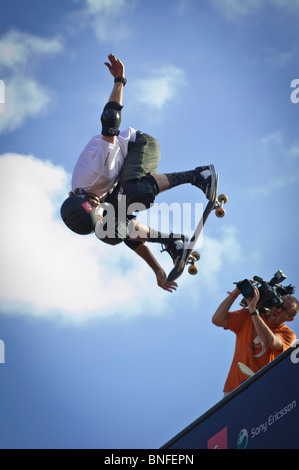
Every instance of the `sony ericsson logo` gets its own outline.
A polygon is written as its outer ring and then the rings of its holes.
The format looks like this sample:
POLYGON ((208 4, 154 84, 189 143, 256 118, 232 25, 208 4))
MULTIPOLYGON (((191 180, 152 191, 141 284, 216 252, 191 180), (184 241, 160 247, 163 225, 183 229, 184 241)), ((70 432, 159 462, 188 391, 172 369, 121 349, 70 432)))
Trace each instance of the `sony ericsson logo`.
POLYGON ((240 449, 246 449, 246 448, 248 444, 248 438, 249 440, 248 433, 248 432, 245 428, 241 430, 238 436, 237 443, 237 448, 240 449))
POLYGON ((240 431, 237 440, 237 449, 246 449, 250 438, 251 440, 262 437, 271 427, 276 425, 290 413, 292 413, 297 410, 297 405, 296 400, 294 400, 281 407, 279 410, 275 410, 270 414, 261 422, 250 429, 250 433, 244 428, 240 431))

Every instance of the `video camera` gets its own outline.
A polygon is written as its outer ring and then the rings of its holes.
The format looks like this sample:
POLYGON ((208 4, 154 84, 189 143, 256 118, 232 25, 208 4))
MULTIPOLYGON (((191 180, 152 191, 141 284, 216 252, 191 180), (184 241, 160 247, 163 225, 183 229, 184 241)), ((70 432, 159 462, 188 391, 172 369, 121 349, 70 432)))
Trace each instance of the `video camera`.
MULTIPOLYGON (((271 280, 267 282, 258 276, 254 276, 252 280, 256 281, 260 296, 259 300, 257 304, 257 309, 263 313, 270 309, 274 306, 280 306, 283 302, 282 297, 286 295, 292 295, 295 291, 295 287, 290 284, 289 286, 280 286, 279 284, 285 280, 287 276, 280 270, 275 273, 275 274, 271 280)), ((254 293, 252 282, 247 279, 235 283, 240 291, 244 297, 240 303, 241 306, 246 307, 247 305, 246 298, 248 299, 252 297, 254 293)))

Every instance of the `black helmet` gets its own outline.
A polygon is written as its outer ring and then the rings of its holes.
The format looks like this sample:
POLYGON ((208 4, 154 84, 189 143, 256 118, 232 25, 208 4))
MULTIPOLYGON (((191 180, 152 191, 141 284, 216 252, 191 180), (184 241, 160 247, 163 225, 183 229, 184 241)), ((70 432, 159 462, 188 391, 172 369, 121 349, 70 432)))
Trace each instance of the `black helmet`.
POLYGON ((86 235, 91 233, 95 230, 95 226, 99 218, 95 207, 91 204, 89 196, 84 192, 82 191, 77 194, 70 193, 68 198, 64 201, 61 207, 61 216, 64 222, 70 230, 78 234, 82 235, 86 235))

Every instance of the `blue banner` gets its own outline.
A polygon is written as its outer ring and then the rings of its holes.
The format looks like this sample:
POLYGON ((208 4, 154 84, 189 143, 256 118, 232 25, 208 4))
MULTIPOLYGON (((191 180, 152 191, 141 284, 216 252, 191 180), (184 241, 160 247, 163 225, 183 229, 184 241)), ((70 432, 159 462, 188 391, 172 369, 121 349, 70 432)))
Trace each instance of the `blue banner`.
POLYGON ((296 347, 290 348, 239 387, 210 410, 163 446, 162 448, 175 449, 299 449, 299 443, 299 345, 297 341, 296 347))

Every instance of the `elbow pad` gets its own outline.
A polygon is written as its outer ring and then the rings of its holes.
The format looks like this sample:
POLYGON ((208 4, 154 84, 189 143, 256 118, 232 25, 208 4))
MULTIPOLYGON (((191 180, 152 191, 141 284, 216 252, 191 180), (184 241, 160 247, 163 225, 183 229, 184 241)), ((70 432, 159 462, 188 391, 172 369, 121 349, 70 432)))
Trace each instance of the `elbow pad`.
POLYGON ((121 121, 121 111, 123 107, 119 103, 111 101, 113 102, 108 102, 105 106, 101 116, 102 130, 102 136, 115 136, 119 135, 119 128, 121 121))

